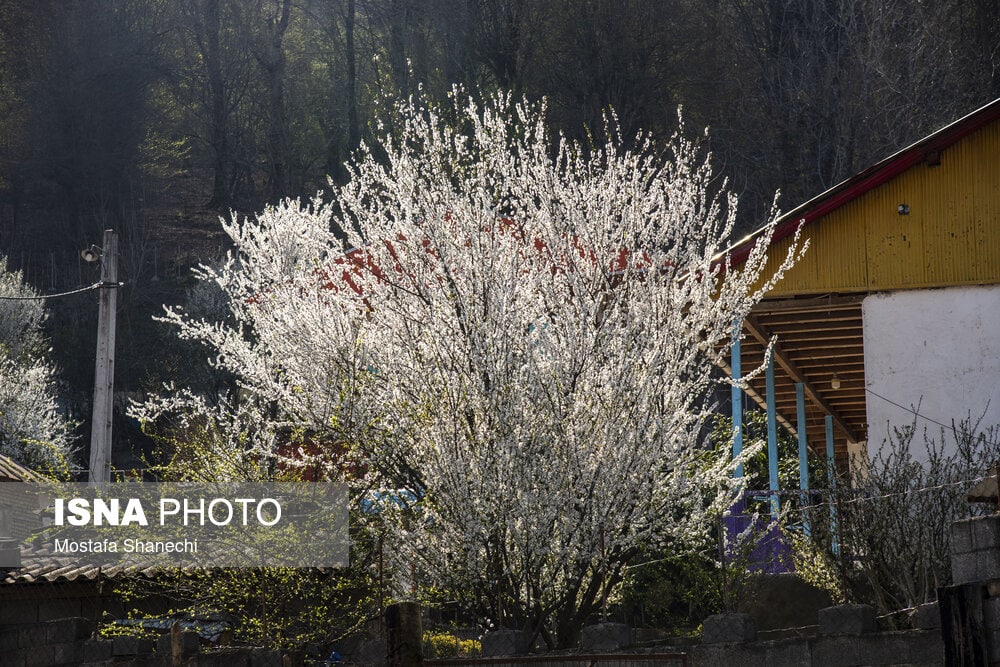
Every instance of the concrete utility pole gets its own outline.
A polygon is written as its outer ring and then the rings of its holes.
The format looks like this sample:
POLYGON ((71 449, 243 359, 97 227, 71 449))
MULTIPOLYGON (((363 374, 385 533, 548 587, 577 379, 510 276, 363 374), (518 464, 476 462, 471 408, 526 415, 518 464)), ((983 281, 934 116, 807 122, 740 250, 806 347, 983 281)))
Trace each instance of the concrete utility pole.
POLYGON ((118 288, 117 267, 118 239, 115 231, 105 229, 101 254, 101 279, 93 407, 89 483, 100 484, 110 482, 113 402, 114 360, 115 344, 117 288, 118 288))

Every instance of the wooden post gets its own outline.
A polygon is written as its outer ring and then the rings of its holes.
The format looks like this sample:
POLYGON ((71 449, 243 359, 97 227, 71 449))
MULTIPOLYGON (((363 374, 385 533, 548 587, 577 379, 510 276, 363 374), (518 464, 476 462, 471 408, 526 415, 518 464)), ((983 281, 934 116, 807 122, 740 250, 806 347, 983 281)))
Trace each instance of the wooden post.
POLYGON ((796 392, 797 429, 799 466, 800 488, 803 533, 808 537, 811 533, 809 519, 806 513, 806 507, 811 504, 809 493, 808 447, 805 412, 804 385, 801 381, 795 384, 796 392))
POLYGON ((779 489, 778 468, 777 434, 776 425, 776 398, 774 372, 774 355, 773 350, 768 358, 768 362, 765 371, 767 415, 767 435, 769 478, 769 483, 772 517, 776 520, 780 513, 780 502, 778 494, 779 489))
MULTIPOLYGON (((731 390, 733 441, 733 455, 735 459, 742 453, 742 419, 743 415, 742 404, 742 388, 733 383, 731 390)), ((734 335, 731 350, 731 364, 732 380, 738 382, 741 378, 741 349, 740 344, 741 322, 737 321, 734 326, 734 335)), ((734 478, 742 478, 744 474, 742 463, 736 467, 734 473, 734 478)))
POLYGON ((832 552, 835 557, 840 557, 840 529, 838 519, 839 496, 836 489, 835 450, 833 419, 831 415, 825 415, 825 433, 828 476, 828 484, 832 501, 830 505, 831 529, 831 542, 832 552))
POLYGON ((117 271, 118 238, 114 230, 105 230, 101 258, 101 280, 97 340, 89 481, 90 485, 110 482, 115 339, 117 291, 118 284, 117 271))

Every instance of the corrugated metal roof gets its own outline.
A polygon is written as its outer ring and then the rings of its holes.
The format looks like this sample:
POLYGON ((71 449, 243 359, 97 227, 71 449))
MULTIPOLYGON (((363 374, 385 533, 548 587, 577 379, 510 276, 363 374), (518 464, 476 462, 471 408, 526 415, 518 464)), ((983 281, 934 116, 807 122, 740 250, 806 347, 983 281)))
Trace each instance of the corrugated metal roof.
POLYGON ((40 481, 44 481, 44 477, 22 466, 6 456, 0 454, 0 482, 5 481, 27 482, 40 481))
MULTIPOLYGON (((794 234, 800 224, 807 225, 838 209, 877 187, 888 182, 913 166, 934 157, 938 157, 941 151, 952 146, 967 136, 1000 119, 1000 99, 997 99, 858 173, 783 215, 778 221, 771 240, 772 245, 794 234)), ((767 228, 761 228, 742 239, 719 255, 718 262, 728 255, 733 265, 743 262, 767 228)), ((995 187, 992 182, 988 187, 995 187)))
POLYGON ((8 570, 0 580, 0 584, 5 585, 94 581, 100 579, 112 579, 123 575, 153 578, 163 568, 157 567, 114 566, 101 568, 92 564, 79 563, 76 557, 64 555, 55 555, 46 550, 22 550, 22 567, 8 570))

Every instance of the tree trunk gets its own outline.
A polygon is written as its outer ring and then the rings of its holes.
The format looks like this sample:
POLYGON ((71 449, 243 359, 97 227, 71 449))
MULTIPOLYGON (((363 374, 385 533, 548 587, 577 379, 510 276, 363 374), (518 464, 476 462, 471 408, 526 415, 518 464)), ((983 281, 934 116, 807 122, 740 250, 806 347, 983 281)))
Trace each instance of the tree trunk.
POLYGON ((203 51, 209 91, 210 140, 214 153, 214 169, 212 195, 207 207, 215 209, 225 209, 231 205, 231 165, 225 85, 221 60, 221 0, 207 0, 204 6, 204 30, 203 51))
POLYGON ((356 16, 356 0, 347 0, 347 12, 345 20, 346 59, 347 73, 347 80, 346 101, 348 120, 348 148, 352 151, 357 148, 360 143, 360 127, 357 100, 357 75, 355 42, 354 35, 356 16))
POLYGON ((288 195, 290 186, 289 169, 290 152, 286 124, 284 85, 284 77, 286 66, 286 58, 283 48, 283 38, 288 26, 290 15, 291 0, 282 0, 278 17, 270 23, 261 51, 257 54, 258 60, 267 78, 268 102, 268 113, 266 139, 269 162, 272 198, 279 199, 288 195))

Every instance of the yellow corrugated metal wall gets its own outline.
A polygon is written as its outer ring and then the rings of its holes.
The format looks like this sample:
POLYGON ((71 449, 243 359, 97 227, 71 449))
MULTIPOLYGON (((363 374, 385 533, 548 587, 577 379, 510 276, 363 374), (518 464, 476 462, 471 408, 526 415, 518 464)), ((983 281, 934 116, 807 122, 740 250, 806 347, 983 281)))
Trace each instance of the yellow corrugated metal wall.
MULTIPOLYGON (((861 292, 972 284, 1000 284, 1000 121, 969 135, 941 152, 938 167, 921 163, 805 227, 803 235, 811 240, 808 253, 770 293, 770 297, 835 292, 861 292), (909 205, 909 215, 898 215, 897 208, 901 204, 909 205)), ((771 270, 784 256, 790 240, 777 242, 770 251, 771 270)))

